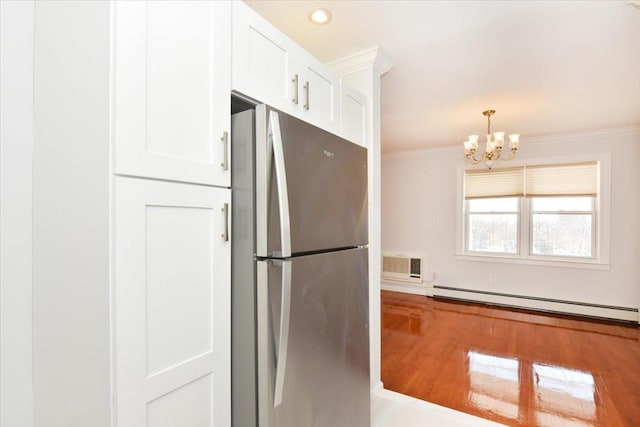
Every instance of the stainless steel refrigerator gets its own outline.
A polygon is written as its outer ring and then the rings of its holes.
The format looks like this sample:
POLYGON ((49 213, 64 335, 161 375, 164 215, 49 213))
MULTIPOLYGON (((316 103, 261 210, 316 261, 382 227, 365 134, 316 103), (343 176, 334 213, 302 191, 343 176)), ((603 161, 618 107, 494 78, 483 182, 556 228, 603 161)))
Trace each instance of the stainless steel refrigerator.
POLYGON ((232 426, 240 427, 370 427, 370 420, 367 187, 367 149, 264 105, 257 105, 232 115, 232 195, 233 199, 232 284, 232 426))

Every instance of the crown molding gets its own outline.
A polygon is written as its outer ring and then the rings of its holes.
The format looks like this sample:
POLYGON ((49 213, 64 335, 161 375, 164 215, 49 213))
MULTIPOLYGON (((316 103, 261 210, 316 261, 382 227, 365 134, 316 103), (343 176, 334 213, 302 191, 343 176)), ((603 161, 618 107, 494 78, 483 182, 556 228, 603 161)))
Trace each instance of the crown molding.
POLYGON ((625 1, 625 4, 628 5, 635 7, 636 9, 640 9, 640 0, 629 0, 625 1))
POLYGON ((388 159, 403 158, 407 158, 414 157, 431 154, 438 153, 454 152, 457 151, 463 152, 463 148, 461 144, 459 148, 457 145, 450 145, 446 146, 442 146, 432 147, 415 150, 410 150, 393 152, 383 153, 381 157, 383 160, 388 159))
MULTIPOLYGON (((566 143, 575 142, 582 142, 594 139, 601 139, 604 137, 614 137, 635 136, 640 138, 640 125, 633 125, 624 127, 608 128, 588 131, 567 133, 526 138, 521 138, 520 145, 530 145, 566 143)), ((405 158, 438 153, 453 152, 458 151, 462 153, 464 149, 461 143, 458 147, 457 143, 456 145, 450 145, 411 150, 392 152, 382 154, 382 159, 405 158)))
POLYGON ((341 77, 357 72, 370 69, 376 70, 381 76, 387 73, 394 65, 391 60, 382 50, 379 46, 377 46, 366 50, 326 64, 329 68, 341 77))
POLYGON ((604 137, 632 136, 635 135, 640 136, 640 125, 628 126, 611 128, 599 129, 577 132, 565 133, 526 138, 521 138, 521 143, 534 144, 544 144, 563 143, 576 142, 594 139, 598 139, 604 137))

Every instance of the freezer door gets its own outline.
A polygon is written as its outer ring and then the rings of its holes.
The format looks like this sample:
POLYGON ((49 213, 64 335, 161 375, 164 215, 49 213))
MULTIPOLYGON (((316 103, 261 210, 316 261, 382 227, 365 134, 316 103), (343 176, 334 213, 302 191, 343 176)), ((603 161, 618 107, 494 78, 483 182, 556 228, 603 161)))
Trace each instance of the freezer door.
POLYGON ((367 150, 362 147, 286 114, 262 105, 256 108, 256 181, 257 255, 263 257, 280 257, 329 249, 352 247, 367 244, 367 150))
POLYGON ((258 351, 259 427, 370 427, 370 415, 367 248, 355 249, 298 257, 289 260, 258 261, 258 351))

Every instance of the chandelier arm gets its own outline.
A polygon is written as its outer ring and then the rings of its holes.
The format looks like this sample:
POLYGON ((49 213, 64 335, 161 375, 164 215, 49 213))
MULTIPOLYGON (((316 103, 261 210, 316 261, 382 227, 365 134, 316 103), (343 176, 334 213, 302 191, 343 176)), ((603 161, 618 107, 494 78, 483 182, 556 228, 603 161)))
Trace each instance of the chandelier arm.
POLYGON ((504 157, 500 158, 505 161, 511 160, 515 158, 516 156, 517 151, 512 151, 511 149, 511 156, 507 157, 502 156, 504 157))
POLYGON ((477 164, 481 162, 484 159, 485 155, 484 151, 480 157, 481 158, 477 158, 475 154, 467 156, 467 157, 471 162, 471 164, 477 164))

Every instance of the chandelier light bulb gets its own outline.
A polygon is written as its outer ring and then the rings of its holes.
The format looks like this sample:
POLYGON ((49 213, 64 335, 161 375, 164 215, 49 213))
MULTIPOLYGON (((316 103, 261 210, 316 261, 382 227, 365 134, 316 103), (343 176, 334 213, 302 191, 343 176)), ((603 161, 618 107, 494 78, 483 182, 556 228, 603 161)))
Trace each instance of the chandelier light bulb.
POLYGON ((511 134, 509 135, 510 143, 510 148, 513 150, 517 150, 519 146, 519 134, 511 134))
POLYGON ((478 145, 479 135, 469 135, 469 142, 471 142, 472 147, 476 149, 478 148, 478 145))

